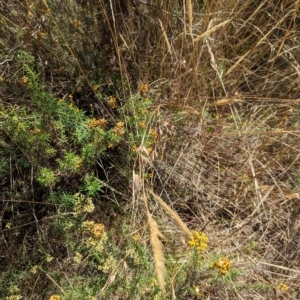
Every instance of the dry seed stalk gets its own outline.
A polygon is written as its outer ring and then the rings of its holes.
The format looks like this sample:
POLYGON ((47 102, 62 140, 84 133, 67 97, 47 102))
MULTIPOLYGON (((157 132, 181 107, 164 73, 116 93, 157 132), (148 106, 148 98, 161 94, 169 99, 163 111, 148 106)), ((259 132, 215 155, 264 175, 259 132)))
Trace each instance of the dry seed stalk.
POLYGON ((193 36, 193 32, 192 34, 193 28, 192 30, 193 24, 193 17, 192 4, 191 0, 186 0, 186 4, 188 17, 189 25, 189 32, 192 38, 192 39, 194 43, 193 36))
POLYGON ((175 211, 174 211, 158 196, 155 193, 150 190, 148 190, 152 196, 153 196, 155 200, 159 202, 162 207, 168 212, 173 219, 182 229, 189 237, 190 235, 191 237, 192 233, 184 223, 175 211))
POLYGON ((161 28, 165 41, 167 45, 168 51, 172 58, 172 52, 170 43, 169 43, 167 35, 162 23, 161 20, 158 19, 158 20, 160 24, 161 28))
POLYGON ((196 42, 197 42, 202 39, 206 37, 217 30, 218 29, 224 26, 232 20, 233 19, 229 19, 229 20, 224 21, 216 25, 199 36, 193 41, 196 42))
POLYGON ((155 271, 157 276, 158 282, 162 291, 165 291, 165 284, 164 280, 165 274, 165 266, 164 262, 163 247, 160 238, 164 238, 162 234, 159 230, 158 226, 156 222, 151 216, 152 215, 148 214, 148 221, 150 229, 150 240, 152 248, 154 260, 155 262, 155 271))

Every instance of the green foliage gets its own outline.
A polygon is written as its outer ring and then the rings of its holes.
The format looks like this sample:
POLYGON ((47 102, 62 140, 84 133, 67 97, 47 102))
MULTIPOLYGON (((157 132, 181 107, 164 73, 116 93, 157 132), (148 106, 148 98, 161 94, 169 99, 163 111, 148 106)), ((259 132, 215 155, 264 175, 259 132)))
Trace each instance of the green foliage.
POLYGON ((95 196, 100 192, 102 191, 102 185, 100 180, 93 174, 86 174, 86 175, 84 179, 84 183, 83 190, 86 191, 89 196, 95 196))
POLYGON ((54 185, 56 181, 55 173, 52 170, 45 167, 41 169, 40 172, 39 176, 37 177, 37 181, 42 185, 46 187, 50 187, 54 185))

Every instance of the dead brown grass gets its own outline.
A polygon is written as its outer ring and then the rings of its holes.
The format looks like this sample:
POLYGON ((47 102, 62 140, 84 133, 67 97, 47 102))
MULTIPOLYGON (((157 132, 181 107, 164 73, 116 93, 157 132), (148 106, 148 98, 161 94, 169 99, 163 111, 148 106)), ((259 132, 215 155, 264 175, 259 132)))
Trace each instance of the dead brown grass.
POLYGON ((158 280, 159 285, 162 291, 165 291, 165 265, 164 260, 165 262, 163 251, 163 246, 161 240, 163 237, 162 233, 159 230, 158 226, 156 222, 150 214, 148 216, 148 222, 150 229, 150 240, 154 259, 155 265, 155 270, 158 280))

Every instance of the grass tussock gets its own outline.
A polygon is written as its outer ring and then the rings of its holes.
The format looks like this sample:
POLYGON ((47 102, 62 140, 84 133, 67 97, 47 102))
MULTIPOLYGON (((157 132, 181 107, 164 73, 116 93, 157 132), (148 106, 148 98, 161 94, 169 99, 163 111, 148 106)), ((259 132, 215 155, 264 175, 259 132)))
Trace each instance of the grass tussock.
POLYGON ((0 299, 89 299, 299 299, 300 183, 299 63, 300 59, 299 28, 299 2, 290 0, 202 1, 88 1, 74 0, 58 2, 53 0, 25 1, 11 0, 0 3, 0 92, 2 96, 0 111, 0 207, 1 222, 0 249, 0 299))

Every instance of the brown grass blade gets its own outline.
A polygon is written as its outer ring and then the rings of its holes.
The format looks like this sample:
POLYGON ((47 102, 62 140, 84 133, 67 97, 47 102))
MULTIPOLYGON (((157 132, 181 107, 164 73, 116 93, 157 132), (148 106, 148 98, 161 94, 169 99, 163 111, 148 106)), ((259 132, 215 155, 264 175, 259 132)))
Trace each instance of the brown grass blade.
POLYGON ((192 233, 184 223, 175 211, 174 211, 158 196, 153 192, 150 190, 148 190, 152 196, 153 196, 156 201, 160 203, 160 204, 170 215, 173 219, 182 229, 189 237, 190 235, 191 237, 192 233))
POLYGON ((240 57, 234 65, 227 71, 225 75, 227 75, 231 73, 245 58, 250 53, 257 47, 266 40, 269 36, 275 29, 275 28, 279 28, 281 23, 285 20, 288 15, 286 15, 283 17, 277 22, 276 27, 272 27, 257 43, 254 47, 247 51, 244 55, 240 57))
POLYGON ((196 42, 197 42, 206 37, 220 28, 224 26, 232 20, 233 19, 228 19, 230 20, 227 20, 216 25, 199 36, 193 41, 196 42))
POLYGON ((167 45, 168 51, 172 58, 172 51, 171 46, 167 37, 167 35, 162 23, 161 20, 158 20, 160 24, 161 28, 165 41, 167 45))
POLYGON ((165 274, 165 267, 163 251, 163 246, 160 240, 160 238, 164 238, 162 234, 159 230, 158 226, 156 222, 151 216, 149 213, 148 217, 148 221, 150 229, 150 240, 152 248, 154 260, 155 262, 155 271, 157 276, 158 282, 162 291, 165 291, 165 280, 164 282, 165 274))
POLYGON ((191 0, 186 0, 186 5, 188 17, 189 25, 189 32, 193 40, 193 32, 192 34, 193 28, 192 30, 193 24, 193 15, 192 4, 191 0))

